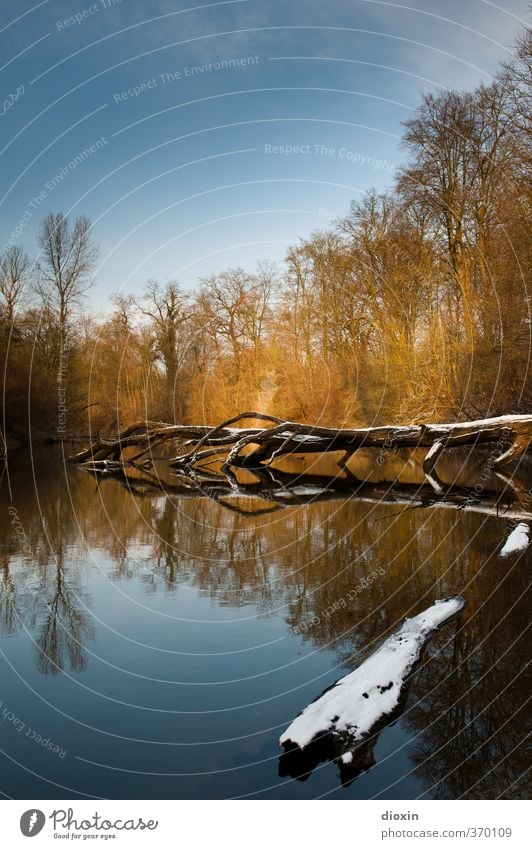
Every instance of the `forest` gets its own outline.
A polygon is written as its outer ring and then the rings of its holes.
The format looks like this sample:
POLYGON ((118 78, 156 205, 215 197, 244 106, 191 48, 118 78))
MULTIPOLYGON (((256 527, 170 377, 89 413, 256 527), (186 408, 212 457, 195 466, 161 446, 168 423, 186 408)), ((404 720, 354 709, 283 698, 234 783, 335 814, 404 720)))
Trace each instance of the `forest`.
POLYGON ((387 193, 368 192, 332 224, 289 247, 282 266, 260 261, 254 271, 231 267, 200 281, 194 291, 183 290, 178 281, 148 281, 140 298, 119 290, 103 317, 87 313, 85 306, 99 254, 90 219, 50 212, 41 223, 34 257, 18 244, 3 245, 0 267, 0 353, 3 376, 3 428, 7 439, 25 441, 115 432, 140 418, 179 423, 216 423, 244 409, 261 410, 288 419, 327 426, 458 421, 529 411, 532 406, 529 371, 532 334, 528 285, 531 268, 531 129, 532 29, 519 37, 512 60, 502 67, 494 82, 466 92, 443 90, 425 95, 403 132, 404 165, 387 193))

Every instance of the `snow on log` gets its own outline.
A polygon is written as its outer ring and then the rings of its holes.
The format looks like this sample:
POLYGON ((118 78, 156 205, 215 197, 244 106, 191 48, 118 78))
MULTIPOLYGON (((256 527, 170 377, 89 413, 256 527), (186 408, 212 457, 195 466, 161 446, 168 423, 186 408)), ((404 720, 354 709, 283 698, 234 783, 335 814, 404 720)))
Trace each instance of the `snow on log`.
POLYGON ((529 544, 530 527, 526 523, 521 522, 513 529, 500 552, 500 557, 505 557, 525 549, 529 544))
POLYGON ((301 750, 323 735, 329 735, 344 743, 345 751, 342 757, 344 763, 350 763, 348 747, 367 737, 378 724, 398 707, 406 679, 419 659, 425 643, 437 628, 459 612, 466 603, 461 597, 437 601, 421 614, 409 619, 355 670, 338 681, 315 701, 308 705, 280 737, 279 744, 289 750, 297 747, 301 750))

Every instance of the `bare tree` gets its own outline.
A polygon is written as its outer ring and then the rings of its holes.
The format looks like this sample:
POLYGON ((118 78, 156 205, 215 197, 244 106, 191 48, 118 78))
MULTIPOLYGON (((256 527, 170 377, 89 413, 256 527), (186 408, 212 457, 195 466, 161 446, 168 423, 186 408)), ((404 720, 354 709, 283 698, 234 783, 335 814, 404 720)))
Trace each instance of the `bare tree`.
POLYGON ((400 193, 409 201, 422 205, 431 216, 433 229, 443 231, 450 271, 457 289, 469 339, 473 334, 473 326, 470 255, 469 248, 470 231, 469 206, 472 195, 471 148, 470 143, 475 127, 474 103, 472 95, 450 91, 437 95, 427 94, 415 117, 407 122, 404 142, 412 156, 411 164, 403 169, 398 185, 400 193))
POLYGON ((2 317, 7 325, 12 325, 17 308, 21 305, 28 286, 30 262, 26 252, 19 246, 10 246, 0 260, 0 292, 3 302, 1 306, 2 317))
POLYGON ((91 285, 90 276, 98 255, 98 248, 91 238, 91 221, 84 216, 77 217, 72 226, 64 213, 49 213, 42 222, 39 235, 39 244, 41 252, 37 290, 44 304, 53 309, 57 316, 60 342, 59 361, 59 373, 62 368, 61 362, 67 341, 70 320, 73 311, 79 304, 91 285))
POLYGON ((132 312, 136 305, 133 295, 125 295, 121 293, 114 293, 111 297, 111 301, 115 307, 114 315, 117 323, 121 330, 122 334, 126 335, 132 332, 132 327, 133 323, 132 312))
POLYGON ((181 291, 178 282, 170 281, 163 287, 156 280, 149 280, 145 288, 145 297, 138 305, 142 313, 151 320, 156 355, 162 360, 165 370, 167 390, 166 404, 168 412, 174 420, 181 420, 184 414, 184 397, 178 386, 179 373, 187 353, 187 342, 183 340, 183 330, 190 317, 189 298, 181 291))
POLYGON ((240 268, 229 269, 202 281, 202 289, 198 298, 198 303, 210 332, 217 342, 221 341, 228 345, 238 372, 243 352, 250 349, 257 350, 264 335, 264 328, 275 279, 273 269, 265 265, 259 267, 256 274, 251 274, 240 268))
POLYGON ((412 157, 411 162, 402 172, 398 185, 399 191, 408 202, 414 202, 428 213, 434 235, 443 234, 442 246, 458 296, 457 301, 470 343, 483 332, 487 320, 483 306, 489 303, 490 273, 486 263, 488 244, 496 220, 494 214, 498 198, 511 181, 511 151, 508 144, 509 126, 508 112, 509 96, 505 87, 496 83, 490 86, 481 85, 475 91, 466 93, 448 92, 426 96, 416 116, 406 123, 405 143, 412 157))
MULTIPOLYGON (((507 89, 511 97, 511 105, 507 113, 509 118, 517 129, 523 131, 527 136, 529 146, 532 133, 532 28, 528 27, 520 35, 517 40, 515 54, 511 62, 505 64, 500 75, 503 84, 507 89)), ((530 158, 530 148, 528 152, 530 158)))

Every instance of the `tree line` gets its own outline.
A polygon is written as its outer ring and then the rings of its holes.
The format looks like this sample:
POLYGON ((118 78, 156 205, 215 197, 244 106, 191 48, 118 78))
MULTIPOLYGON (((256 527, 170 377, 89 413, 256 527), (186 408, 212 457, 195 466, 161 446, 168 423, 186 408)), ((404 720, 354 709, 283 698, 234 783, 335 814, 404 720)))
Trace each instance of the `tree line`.
POLYGON ((261 262, 253 272, 234 267, 200 280, 195 292, 183 291, 177 281, 148 281, 141 297, 120 293, 112 296, 112 310, 102 320, 82 308, 98 256, 89 219, 50 213, 40 225, 37 260, 31 261, 21 246, 9 246, 0 259, 0 350, 4 388, 4 428, 7 435, 110 432, 142 418, 183 423, 214 423, 244 409, 258 409, 291 419, 337 426, 348 424, 436 421, 531 411, 529 374, 532 336, 529 287, 531 266, 531 121, 532 29, 520 35, 512 60, 502 67, 493 84, 464 92, 445 90, 425 95, 413 117, 404 124, 405 164, 388 192, 369 191, 333 224, 290 247, 281 267, 261 262))

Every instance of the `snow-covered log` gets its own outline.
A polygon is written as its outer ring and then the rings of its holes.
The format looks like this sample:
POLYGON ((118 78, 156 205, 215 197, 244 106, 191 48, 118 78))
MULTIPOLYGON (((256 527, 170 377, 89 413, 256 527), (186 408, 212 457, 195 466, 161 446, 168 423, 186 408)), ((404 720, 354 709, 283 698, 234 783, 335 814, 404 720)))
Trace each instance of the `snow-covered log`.
POLYGON ((326 737, 332 745, 334 755, 344 767, 353 763, 354 753, 369 735, 395 714, 404 693, 407 679, 416 664, 427 641, 437 628, 461 611, 466 602, 461 598, 456 597, 437 601, 428 609, 414 617, 408 619, 370 656, 356 669, 337 682, 303 710, 280 737, 279 743, 286 751, 295 750, 301 751, 326 737))
POLYGON ((345 460, 358 448, 379 448, 387 451, 397 448, 428 448, 425 465, 426 474, 433 474, 435 462, 446 447, 461 446, 493 445, 498 451, 493 460, 493 467, 499 467, 524 452, 532 442, 532 415, 511 415, 459 423, 395 425, 348 429, 323 427, 281 420, 277 417, 254 411, 245 411, 213 427, 176 425, 159 422, 139 421, 124 430, 113 440, 98 438, 86 451, 79 453, 70 459, 78 463, 90 460, 120 460, 124 449, 139 448, 136 458, 149 455, 153 448, 165 443, 172 444, 180 443, 186 449, 173 458, 175 468, 188 469, 196 463, 214 456, 225 457, 222 468, 227 471, 232 467, 250 468, 291 453, 321 453, 333 451, 345 451, 345 460), (268 427, 233 427, 246 420, 265 421, 268 427))
POLYGON ((508 537, 500 553, 500 557, 506 557, 514 553, 524 550, 529 544, 530 527, 525 523, 521 521, 513 530, 508 537))

